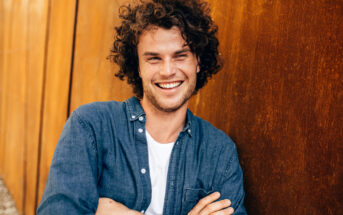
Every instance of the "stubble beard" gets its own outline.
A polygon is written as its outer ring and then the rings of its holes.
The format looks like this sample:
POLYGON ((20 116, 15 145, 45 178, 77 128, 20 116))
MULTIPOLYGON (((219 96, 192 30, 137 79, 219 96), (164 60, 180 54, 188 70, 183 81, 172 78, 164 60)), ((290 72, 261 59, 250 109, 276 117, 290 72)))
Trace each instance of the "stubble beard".
POLYGON ((182 96, 175 104, 176 105, 172 106, 166 107, 163 103, 158 97, 158 95, 154 94, 150 89, 150 88, 143 83, 144 96, 146 96, 146 97, 153 106, 160 111, 169 113, 177 111, 180 108, 190 99, 193 94, 195 90, 196 82, 196 80, 195 80, 190 83, 188 88, 187 90, 182 96))

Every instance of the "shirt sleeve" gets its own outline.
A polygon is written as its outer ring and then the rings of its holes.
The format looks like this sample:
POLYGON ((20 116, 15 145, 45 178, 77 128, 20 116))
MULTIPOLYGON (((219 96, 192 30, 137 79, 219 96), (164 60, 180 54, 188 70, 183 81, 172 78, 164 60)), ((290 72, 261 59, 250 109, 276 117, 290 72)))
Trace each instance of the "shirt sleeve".
POLYGON ((243 184, 243 173, 239 161, 236 147, 232 141, 233 144, 225 150, 226 157, 228 158, 227 166, 224 172, 223 179, 220 190, 221 195, 220 199, 229 199, 232 203, 231 207, 235 208, 234 209, 234 215, 245 215, 247 214, 246 210, 244 206, 244 200, 245 194, 243 184))
POLYGON ((95 214, 97 207, 99 195, 97 188, 97 179, 98 175, 97 166, 97 149, 93 130, 90 124, 80 117, 76 110, 67 121, 55 150, 45 190, 40 204, 37 210, 37 215, 64 214, 95 214))

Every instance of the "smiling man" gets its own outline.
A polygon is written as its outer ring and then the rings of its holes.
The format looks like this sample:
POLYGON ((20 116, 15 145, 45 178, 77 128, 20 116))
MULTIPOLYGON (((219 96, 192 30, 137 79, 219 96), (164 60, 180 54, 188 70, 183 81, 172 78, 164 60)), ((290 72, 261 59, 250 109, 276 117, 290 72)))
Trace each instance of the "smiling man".
POLYGON ((208 78, 219 71, 218 42, 216 35, 217 29, 210 18, 207 4, 196 0, 154 0, 142 2, 138 5, 121 7, 120 14, 122 25, 116 28, 117 33, 113 50, 113 61, 119 65, 120 69, 116 76, 122 79, 126 78, 133 87, 136 96, 124 102, 96 102, 79 107, 67 121, 56 149, 50 170, 49 177, 41 203, 37 211, 38 214, 148 214, 152 215, 163 214, 246 214, 244 206, 243 174, 239 163, 235 145, 227 135, 207 122, 193 115, 187 108, 189 100, 196 92, 206 84, 208 78))

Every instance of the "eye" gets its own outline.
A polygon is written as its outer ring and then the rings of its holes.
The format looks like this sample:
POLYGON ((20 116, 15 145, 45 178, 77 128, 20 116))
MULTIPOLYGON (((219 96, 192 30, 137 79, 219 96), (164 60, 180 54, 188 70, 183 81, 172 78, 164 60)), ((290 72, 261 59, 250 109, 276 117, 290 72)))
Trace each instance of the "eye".
POLYGON ((184 59, 189 55, 185 54, 179 54, 178 56, 177 54, 175 58, 178 60, 182 60, 184 59))
POLYGON ((157 63, 162 59, 159 57, 153 56, 155 57, 151 57, 147 58, 147 61, 150 63, 155 64, 153 63, 157 63))

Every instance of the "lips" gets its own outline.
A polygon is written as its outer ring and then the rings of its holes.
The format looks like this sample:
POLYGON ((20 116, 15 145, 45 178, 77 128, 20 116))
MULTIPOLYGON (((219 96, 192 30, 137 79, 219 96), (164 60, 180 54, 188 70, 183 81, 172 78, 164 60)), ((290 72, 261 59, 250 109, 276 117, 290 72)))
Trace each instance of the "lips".
POLYGON ((171 89, 175 88, 179 86, 184 82, 180 81, 174 81, 174 82, 156 83, 157 86, 163 89, 171 89))

